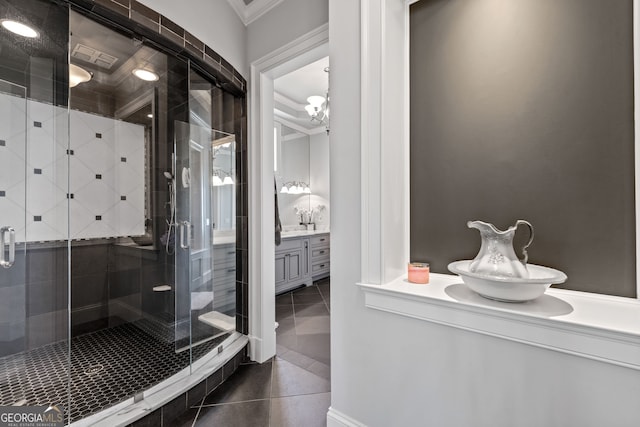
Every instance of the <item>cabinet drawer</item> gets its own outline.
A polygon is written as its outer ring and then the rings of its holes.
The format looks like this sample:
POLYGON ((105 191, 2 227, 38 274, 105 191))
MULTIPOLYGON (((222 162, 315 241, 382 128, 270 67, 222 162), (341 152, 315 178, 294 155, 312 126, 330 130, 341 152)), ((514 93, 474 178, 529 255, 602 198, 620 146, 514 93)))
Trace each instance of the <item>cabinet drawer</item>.
POLYGON ((220 284, 228 282, 232 282, 235 283, 236 277, 236 267, 235 262, 229 263, 214 265, 213 275, 214 279, 214 283, 216 287, 220 284))
POLYGON ((303 239, 299 238, 294 238, 283 240, 285 239, 282 240, 280 245, 275 247, 275 251, 278 253, 281 252, 285 252, 301 248, 303 243, 303 239))
POLYGON ((313 249, 312 252, 312 260, 328 257, 330 254, 330 250, 327 246, 327 248, 313 249))
POLYGON ((223 246, 214 246, 213 252, 214 262, 216 264, 232 261, 235 263, 236 257, 235 259, 236 252, 235 245, 225 245, 223 246))
POLYGON ((314 273, 314 274, 318 272, 330 269, 330 262, 328 261, 326 262, 324 262, 312 265, 312 273, 314 273))
POLYGON ((312 247, 321 246, 328 246, 330 242, 330 235, 328 234, 323 234, 319 235, 316 235, 311 237, 311 245, 312 247))

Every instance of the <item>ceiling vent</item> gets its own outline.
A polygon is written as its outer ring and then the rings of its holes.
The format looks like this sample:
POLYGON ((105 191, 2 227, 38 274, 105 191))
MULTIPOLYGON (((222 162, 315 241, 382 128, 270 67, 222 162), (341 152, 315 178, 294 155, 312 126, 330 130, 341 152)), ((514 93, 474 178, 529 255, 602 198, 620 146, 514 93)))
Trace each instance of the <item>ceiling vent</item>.
POLYGON ((109 70, 118 60, 118 58, 85 45, 78 43, 74 48, 71 54, 72 57, 94 64, 100 67, 109 70))

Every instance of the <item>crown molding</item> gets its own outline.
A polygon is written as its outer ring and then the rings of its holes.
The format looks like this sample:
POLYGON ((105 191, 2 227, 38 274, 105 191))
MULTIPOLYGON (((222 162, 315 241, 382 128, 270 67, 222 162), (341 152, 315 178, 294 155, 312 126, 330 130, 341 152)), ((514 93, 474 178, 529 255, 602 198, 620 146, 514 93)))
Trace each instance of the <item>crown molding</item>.
POLYGON ((253 0, 249 5, 245 5, 243 0, 227 0, 241 20, 245 26, 247 26, 283 2, 285 0, 253 0))
POLYGON ((305 108, 305 104, 301 104, 290 98, 280 93, 281 92, 274 91, 274 101, 282 104, 294 110, 299 111, 306 112, 305 108))

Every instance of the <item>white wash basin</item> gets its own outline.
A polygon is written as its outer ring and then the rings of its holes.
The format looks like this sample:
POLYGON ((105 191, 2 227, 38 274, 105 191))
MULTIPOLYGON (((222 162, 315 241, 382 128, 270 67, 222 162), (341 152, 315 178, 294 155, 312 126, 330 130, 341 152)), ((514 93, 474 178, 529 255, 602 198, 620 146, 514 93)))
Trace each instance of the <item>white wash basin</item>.
POLYGON ((531 264, 526 265, 529 274, 529 278, 522 278, 495 276, 470 272, 469 267, 472 261, 470 260, 451 262, 447 267, 452 273, 460 275, 463 281, 469 288, 485 298, 506 302, 522 302, 532 300, 542 295, 551 284, 556 284, 566 282, 567 276, 563 272, 547 267, 531 264))

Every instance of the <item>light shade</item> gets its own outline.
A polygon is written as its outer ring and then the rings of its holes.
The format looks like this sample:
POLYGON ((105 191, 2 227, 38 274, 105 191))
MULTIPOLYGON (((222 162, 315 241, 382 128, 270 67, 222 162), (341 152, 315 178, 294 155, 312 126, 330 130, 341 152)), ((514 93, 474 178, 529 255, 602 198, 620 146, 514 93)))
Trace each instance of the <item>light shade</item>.
POLYGON ((285 186, 287 185, 283 185, 280 191, 280 193, 287 194, 289 193, 289 189, 285 186))
POLYGON ((305 106, 305 109, 310 116, 312 116, 317 113, 317 110, 310 104, 309 104, 305 106))
POLYGON ((325 98, 321 96, 315 95, 307 98, 307 102, 314 108, 318 110, 321 109, 325 101, 325 98))
POLYGON ((87 82, 91 80, 92 76, 89 72, 82 68, 78 66, 73 64, 69 64, 69 87, 75 87, 81 83, 87 82))
POLYGON ((223 185, 230 185, 235 184, 230 176, 226 176, 223 181, 222 180, 223 185))
POLYGON ((310 188, 307 186, 305 187, 304 188, 302 192, 306 194, 310 194, 311 192, 310 188))
POLYGON ((223 182, 218 175, 214 175, 212 181, 213 186, 220 186, 224 185, 223 182))
POLYGON ((157 81, 160 77, 155 73, 149 70, 141 69, 134 69, 132 73, 137 77, 142 80, 147 81, 157 81))
POLYGON ((8 19, 4 19, 0 21, 0 22, 3 27, 9 31, 24 37, 31 38, 35 38, 39 36, 39 32, 25 24, 12 20, 8 19))

